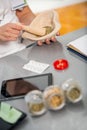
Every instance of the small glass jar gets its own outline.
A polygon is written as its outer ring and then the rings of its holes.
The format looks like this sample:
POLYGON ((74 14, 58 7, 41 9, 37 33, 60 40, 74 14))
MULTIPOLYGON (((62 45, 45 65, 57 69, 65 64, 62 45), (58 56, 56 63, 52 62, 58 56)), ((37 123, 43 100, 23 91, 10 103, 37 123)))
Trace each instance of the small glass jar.
POLYGON ((49 87, 45 89, 44 94, 44 98, 48 109, 54 110, 58 110, 63 108, 65 104, 65 99, 64 95, 63 90, 56 85, 52 86, 49 86, 49 87))
POLYGON ((76 80, 72 79, 70 79, 66 80, 62 85, 63 90, 64 89, 66 97, 68 100, 69 101, 73 103, 75 103, 79 102, 82 98, 82 93, 81 88, 79 84, 76 80))
POLYGON ((29 112, 32 116, 36 116, 41 115, 46 112, 45 101, 44 101, 42 92, 37 90, 34 90, 30 92, 25 96, 25 100, 27 104, 29 112))

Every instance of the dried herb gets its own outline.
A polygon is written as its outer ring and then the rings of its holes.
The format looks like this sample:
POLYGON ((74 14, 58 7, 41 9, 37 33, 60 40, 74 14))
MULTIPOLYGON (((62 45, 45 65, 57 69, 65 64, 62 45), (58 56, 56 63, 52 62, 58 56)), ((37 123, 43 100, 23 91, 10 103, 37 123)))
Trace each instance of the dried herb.
POLYGON ((46 26, 43 28, 46 28, 46 32, 45 35, 46 35, 52 32, 53 30, 54 29, 50 26, 46 26))
POLYGON ((80 90, 77 88, 72 88, 68 95, 71 99, 76 100, 78 97, 79 99, 80 94, 80 90))

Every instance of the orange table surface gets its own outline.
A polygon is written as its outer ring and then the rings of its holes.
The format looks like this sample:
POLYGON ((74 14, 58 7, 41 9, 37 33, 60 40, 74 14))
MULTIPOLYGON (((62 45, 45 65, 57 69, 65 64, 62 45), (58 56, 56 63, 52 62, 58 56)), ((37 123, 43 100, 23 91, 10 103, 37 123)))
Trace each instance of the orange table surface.
POLYGON ((60 35, 64 35, 65 34, 73 31, 87 26, 87 2, 83 2, 83 3, 76 4, 60 8, 56 9, 55 9, 58 13, 60 22, 61 24, 60 35))

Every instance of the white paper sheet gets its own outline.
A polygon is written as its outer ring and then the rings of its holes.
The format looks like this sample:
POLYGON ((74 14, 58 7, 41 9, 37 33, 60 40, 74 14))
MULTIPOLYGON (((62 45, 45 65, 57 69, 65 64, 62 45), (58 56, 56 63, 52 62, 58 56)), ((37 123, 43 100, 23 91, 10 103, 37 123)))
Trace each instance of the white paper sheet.
POLYGON ((49 67, 49 64, 39 62, 32 60, 30 60, 29 63, 25 64, 23 67, 24 69, 37 73, 41 74, 41 73, 49 67))

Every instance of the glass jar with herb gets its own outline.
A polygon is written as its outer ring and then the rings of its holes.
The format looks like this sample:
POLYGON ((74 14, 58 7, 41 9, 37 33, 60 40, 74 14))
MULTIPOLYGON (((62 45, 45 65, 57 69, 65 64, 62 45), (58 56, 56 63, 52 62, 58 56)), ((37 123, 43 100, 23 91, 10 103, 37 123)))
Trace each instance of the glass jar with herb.
POLYGON ((75 103, 79 102, 82 98, 82 93, 81 88, 79 84, 76 80, 72 79, 70 79, 66 80, 62 85, 63 90, 64 89, 66 97, 70 102, 75 103))

